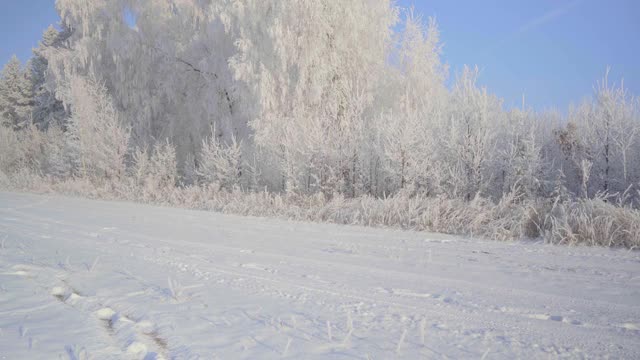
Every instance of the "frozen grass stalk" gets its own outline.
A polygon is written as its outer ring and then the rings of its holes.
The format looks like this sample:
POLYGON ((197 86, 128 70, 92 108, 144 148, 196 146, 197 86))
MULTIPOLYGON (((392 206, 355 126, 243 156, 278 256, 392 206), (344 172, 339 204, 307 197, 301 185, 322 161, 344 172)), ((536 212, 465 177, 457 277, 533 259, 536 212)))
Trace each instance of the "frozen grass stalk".
POLYGON ((346 346, 348 343, 354 330, 351 328, 349 330, 342 343, 343 346, 346 346))
POLYGON ((69 360, 89 360, 92 358, 91 357, 85 347, 80 347, 77 345, 66 345, 65 349, 69 358, 69 360))
POLYGON ((89 266, 88 267, 88 271, 93 273, 96 268, 100 259, 100 258, 98 255, 94 260, 92 264, 89 266))
POLYGON ((288 352, 290 348, 291 342, 292 344, 292 339, 290 338, 289 337, 283 352, 283 356, 287 356, 288 352))
POLYGON ((21 337, 25 337, 29 330, 28 328, 27 328, 23 325, 21 325, 19 329, 20 338, 21 337))
POLYGON ((396 349, 396 354, 400 354, 401 349, 404 343, 407 332, 407 329, 405 329, 402 334, 398 342, 396 349))
POLYGON ((174 280, 169 277, 167 280, 168 282, 169 291, 171 296, 175 301, 179 301, 182 295, 183 289, 182 285, 176 280, 174 280))
POLYGON ((483 354, 480 360, 485 360, 487 357, 490 351, 490 348, 488 348, 483 354))

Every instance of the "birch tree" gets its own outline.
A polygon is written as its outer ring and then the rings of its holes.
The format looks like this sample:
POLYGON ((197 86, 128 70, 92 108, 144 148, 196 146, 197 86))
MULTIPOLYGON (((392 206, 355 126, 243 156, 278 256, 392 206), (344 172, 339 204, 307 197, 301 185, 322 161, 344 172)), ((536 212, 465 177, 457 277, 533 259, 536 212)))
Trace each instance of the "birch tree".
POLYGON ((467 201, 472 199, 486 189, 488 182, 492 180, 489 170, 492 152, 495 148, 496 136, 497 132, 494 125, 498 123, 497 118, 502 115, 500 100, 489 94, 485 88, 478 88, 476 84, 478 73, 478 68, 472 69, 465 67, 455 84, 452 94, 450 119, 449 124, 450 132, 446 145, 449 152, 448 157, 449 184, 454 194, 462 195, 467 201))

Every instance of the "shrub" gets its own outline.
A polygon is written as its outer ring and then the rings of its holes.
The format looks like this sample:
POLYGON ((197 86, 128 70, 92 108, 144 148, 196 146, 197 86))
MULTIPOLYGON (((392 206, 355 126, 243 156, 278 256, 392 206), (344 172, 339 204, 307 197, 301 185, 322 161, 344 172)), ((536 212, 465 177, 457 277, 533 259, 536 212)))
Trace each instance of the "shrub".
POLYGON ((197 169, 197 173, 204 183, 213 184, 220 189, 224 189, 231 190, 234 186, 239 185, 242 174, 242 146, 241 142, 237 142, 235 136, 231 138, 231 142, 224 145, 213 130, 211 137, 203 141, 202 146, 200 163, 197 169))
POLYGON ((149 152, 145 147, 144 149, 138 148, 133 154, 133 164, 130 174, 133 183, 127 198, 134 200, 140 200, 146 202, 161 202, 174 190, 178 179, 176 155, 175 149, 171 143, 166 141, 157 144, 153 147, 153 151, 149 152))
POLYGON ((581 199, 575 202, 555 203, 548 213, 544 223, 544 237, 546 241, 557 244, 582 244, 634 248, 640 247, 640 211, 629 207, 617 206, 600 198, 594 199, 581 199))

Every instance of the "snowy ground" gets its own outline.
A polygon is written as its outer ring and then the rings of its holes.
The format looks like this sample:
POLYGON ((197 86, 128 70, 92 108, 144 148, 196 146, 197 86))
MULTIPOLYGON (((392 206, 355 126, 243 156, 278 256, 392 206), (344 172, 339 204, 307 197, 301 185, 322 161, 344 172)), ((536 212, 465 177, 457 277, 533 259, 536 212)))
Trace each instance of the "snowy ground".
POLYGON ((455 358, 490 359, 535 358, 640 358, 640 252, 577 247, 571 248, 533 244, 488 242, 431 234, 339 226, 298 223, 120 203, 45 196, 0 193, 0 359, 255 359, 259 358, 326 359, 455 358))

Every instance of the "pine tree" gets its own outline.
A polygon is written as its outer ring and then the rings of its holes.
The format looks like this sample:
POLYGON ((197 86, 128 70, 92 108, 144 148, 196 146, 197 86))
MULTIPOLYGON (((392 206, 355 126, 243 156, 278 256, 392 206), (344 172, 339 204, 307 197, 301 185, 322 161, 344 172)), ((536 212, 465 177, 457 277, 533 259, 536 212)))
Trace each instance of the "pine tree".
POLYGON ((68 29, 64 31, 60 32, 53 26, 49 26, 44 32, 38 47, 33 49, 33 57, 30 61, 30 65, 28 69, 30 73, 31 86, 34 99, 33 118, 33 123, 42 129, 46 129, 51 125, 62 125, 63 121, 68 115, 65 110, 62 101, 56 98, 55 94, 51 87, 47 82, 46 74, 48 69, 49 63, 47 59, 47 52, 52 51, 61 46, 65 36, 68 36, 68 29))
POLYGON ((129 130, 121 125, 118 111, 114 106, 105 86, 93 76, 86 78, 79 76, 72 78, 68 86, 69 97, 68 102, 71 109, 71 116, 67 133, 69 155, 77 173, 84 177, 114 179, 119 179, 124 176, 125 168, 124 158, 127 152, 130 134, 129 130))
POLYGON ((19 59, 14 55, 2 70, 0 81, 0 118, 2 118, 3 125, 11 127, 16 130, 22 129, 30 123, 34 104, 33 97, 33 93, 30 85, 31 81, 29 73, 23 70, 19 59))

